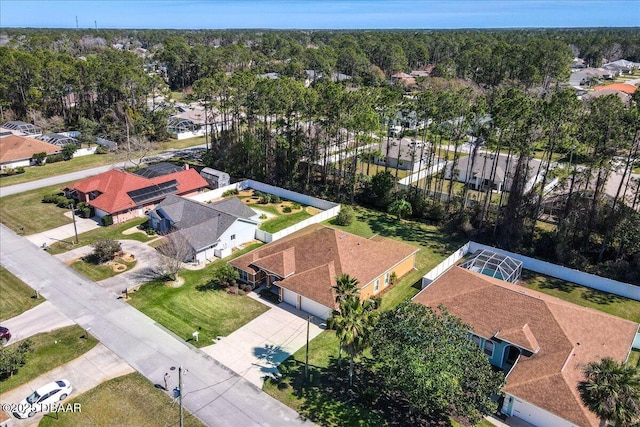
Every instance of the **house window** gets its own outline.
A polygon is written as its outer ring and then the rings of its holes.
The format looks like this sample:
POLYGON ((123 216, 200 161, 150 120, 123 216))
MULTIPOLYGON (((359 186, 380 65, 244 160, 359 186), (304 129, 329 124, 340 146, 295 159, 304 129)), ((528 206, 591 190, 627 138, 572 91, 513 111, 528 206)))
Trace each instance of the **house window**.
POLYGON ((230 240, 235 240, 236 239, 236 235, 234 234, 230 236, 230 240))
POLYGON ((376 279, 374 283, 374 292, 378 292, 379 288, 379 284, 380 280, 378 279, 376 279))
POLYGON ((384 284, 386 287, 389 283, 390 279, 390 274, 388 271, 385 275, 384 280, 384 284))
POLYGON ((473 342, 479 347, 481 347, 481 338, 478 336, 474 334, 472 334, 471 337, 473 342))
POLYGON ((494 352, 494 343, 490 340, 486 340, 484 343, 484 353, 488 355, 490 357, 492 357, 494 352))
POLYGON ((239 274, 239 277, 240 281, 244 282, 248 282, 248 274, 246 271, 242 270, 238 270, 239 274))

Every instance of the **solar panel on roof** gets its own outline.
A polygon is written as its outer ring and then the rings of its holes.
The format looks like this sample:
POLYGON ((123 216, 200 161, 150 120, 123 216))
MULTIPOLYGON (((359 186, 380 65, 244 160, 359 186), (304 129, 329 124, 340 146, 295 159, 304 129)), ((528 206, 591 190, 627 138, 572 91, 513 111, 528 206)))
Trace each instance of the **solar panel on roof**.
POLYGON ((160 198, 165 195, 171 194, 177 191, 178 182, 176 180, 173 180, 157 184, 128 192, 127 193, 132 200, 138 205, 160 198))

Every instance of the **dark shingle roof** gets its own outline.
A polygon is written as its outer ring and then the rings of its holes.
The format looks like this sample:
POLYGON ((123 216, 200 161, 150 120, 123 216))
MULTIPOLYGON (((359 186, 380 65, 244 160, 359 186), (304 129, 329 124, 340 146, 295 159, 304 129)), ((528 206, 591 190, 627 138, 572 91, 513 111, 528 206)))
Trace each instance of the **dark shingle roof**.
POLYGON ((149 214, 169 219, 174 227, 180 232, 191 246, 197 251, 214 244, 227 229, 239 218, 254 223, 258 223, 251 219, 256 213, 236 198, 226 199, 216 203, 204 204, 178 196, 170 195, 149 214))

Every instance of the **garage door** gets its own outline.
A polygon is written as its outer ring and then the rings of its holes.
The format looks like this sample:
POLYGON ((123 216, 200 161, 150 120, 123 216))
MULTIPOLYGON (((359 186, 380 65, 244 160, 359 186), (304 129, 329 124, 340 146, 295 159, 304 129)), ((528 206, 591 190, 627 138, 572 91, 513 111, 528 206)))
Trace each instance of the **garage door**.
POLYGON ((518 398, 515 397, 512 412, 512 416, 519 418, 535 426, 540 427, 552 426, 565 427, 573 426, 575 425, 555 415, 518 398))
POLYGON ((298 294, 286 289, 282 289, 283 291, 283 301, 293 306, 294 307, 298 308, 297 304, 297 300, 298 294))
POLYGON ((331 309, 327 307, 309 299, 302 296, 301 301, 301 310, 302 310, 318 318, 325 320, 331 315, 331 309))

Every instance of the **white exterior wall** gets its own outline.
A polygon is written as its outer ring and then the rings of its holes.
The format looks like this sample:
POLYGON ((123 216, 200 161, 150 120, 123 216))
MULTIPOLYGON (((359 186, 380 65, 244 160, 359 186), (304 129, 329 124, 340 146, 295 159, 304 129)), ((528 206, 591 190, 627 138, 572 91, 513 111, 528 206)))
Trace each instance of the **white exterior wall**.
POLYGON ((172 136, 178 140, 181 140, 205 135, 205 131, 203 127, 198 130, 194 131, 190 131, 178 133, 172 133, 172 136))
POLYGON ((94 146, 86 148, 82 148, 75 151, 73 155, 73 158, 89 155, 94 154, 97 148, 97 145, 94 145, 94 146))
POLYGON ((292 291, 282 288, 283 293, 283 297, 282 300, 296 308, 298 308, 298 294, 297 294, 292 291))
POLYGON ((220 255, 228 254, 231 249, 250 241, 254 239, 257 224, 252 223, 238 219, 221 235, 216 246, 199 251, 196 255, 197 261, 202 262, 220 255), (235 235, 235 239, 231 239, 231 235, 235 235))
POLYGON ((528 402, 513 396, 506 394, 504 408, 507 404, 507 400, 512 397, 513 401, 513 405, 511 411, 511 416, 521 419, 537 427, 547 427, 551 426, 556 427, 579 427, 579 426, 534 405, 528 402))
POLYGON ((463 257, 469 252, 468 248, 469 242, 460 248, 439 264, 434 268, 427 273, 422 279, 422 290, 426 287, 438 277, 459 261, 463 257))
POLYGON ((31 159, 24 159, 20 160, 10 161, 0 164, 0 170, 10 169, 14 169, 20 167, 26 167, 31 166, 31 159))

